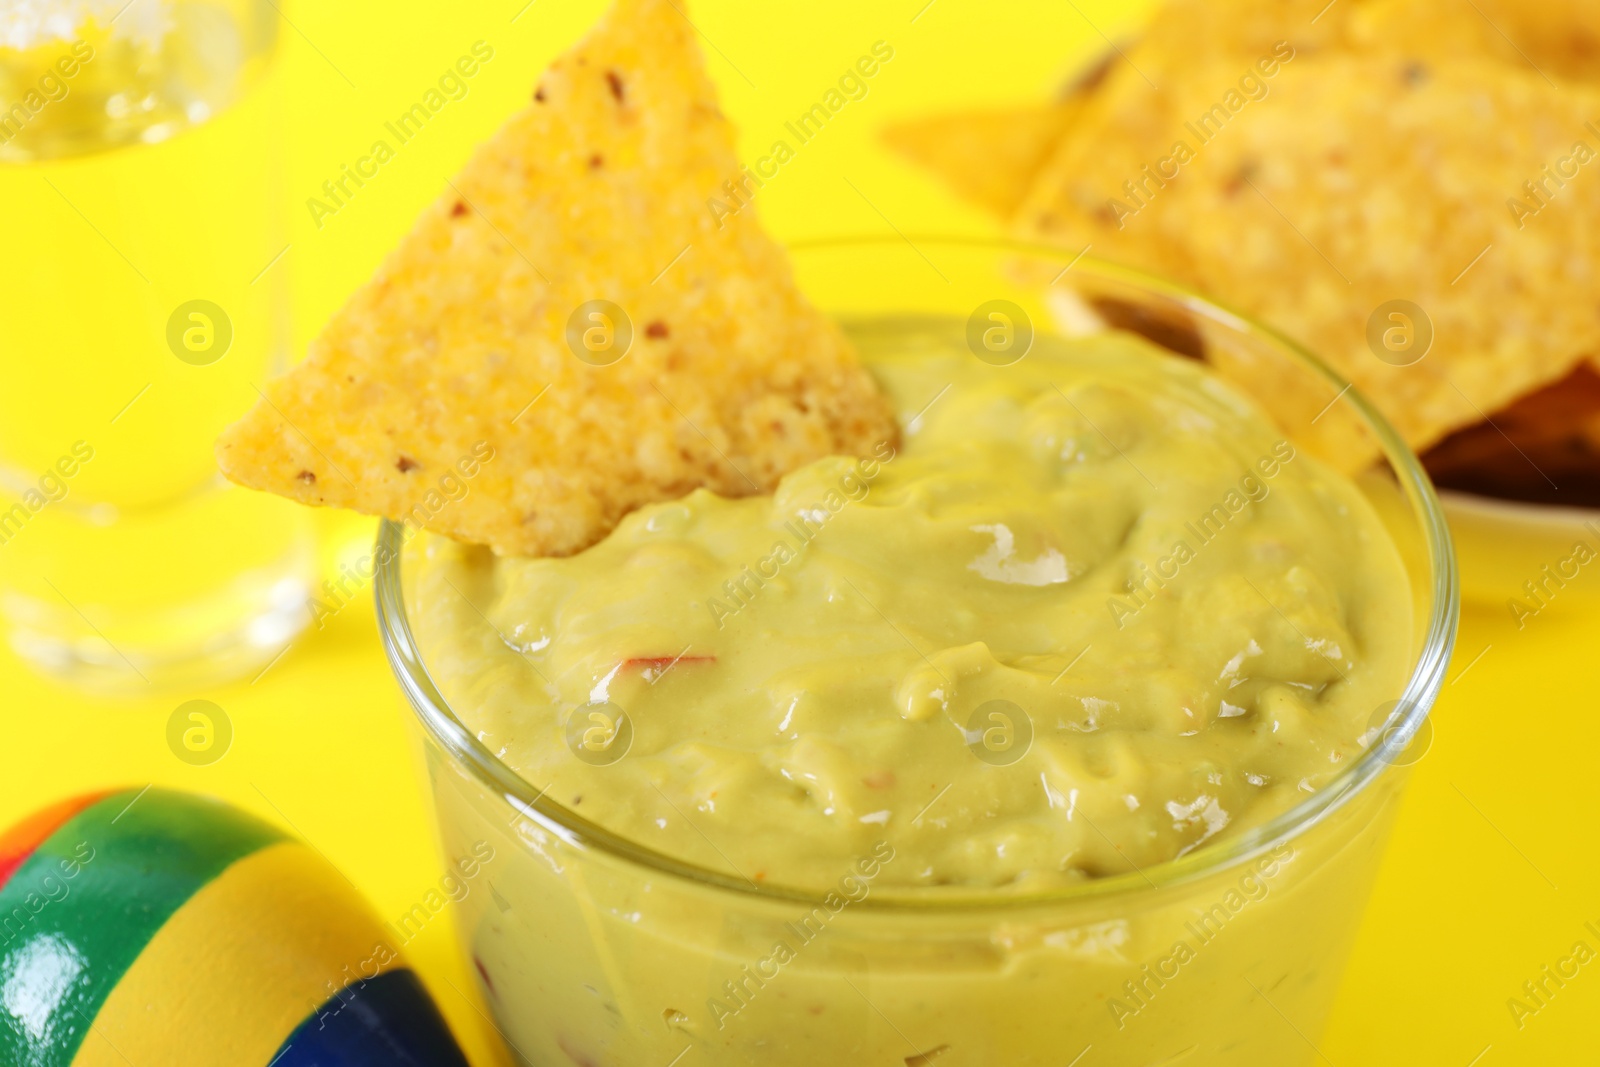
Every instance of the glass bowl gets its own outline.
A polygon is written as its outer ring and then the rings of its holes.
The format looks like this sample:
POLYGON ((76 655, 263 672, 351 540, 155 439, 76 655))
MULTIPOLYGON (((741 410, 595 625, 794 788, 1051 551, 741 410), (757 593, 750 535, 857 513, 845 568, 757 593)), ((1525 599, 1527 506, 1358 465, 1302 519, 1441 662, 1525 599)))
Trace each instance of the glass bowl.
POLYGON ((871 880, 874 856, 834 893, 761 884, 648 849, 587 820, 499 762, 441 697, 409 621, 403 565, 412 530, 385 521, 380 532, 376 589, 383 642, 402 690, 415 711, 446 856, 481 858, 491 892, 467 893, 453 910, 496 1028, 522 1063, 539 1067, 659 1067, 701 1065, 956 1067, 1183 1064, 1187 1067, 1311 1064, 1419 737, 1444 678, 1459 612, 1455 563, 1441 506, 1417 460, 1371 406, 1316 358, 1270 330, 1158 279, 1053 248, 1009 242, 899 237, 813 242, 791 250, 801 288, 859 339, 880 339, 906 323, 938 323, 960 337, 980 304, 1010 300, 1036 332, 1081 333, 1115 326, 1144 334, 1182 359, 1203 359, 1257 401, 1297 446, 1347 470, 1388 525, 1410 574, 1414 604, 1409 677, 1369 730, 1366 747, 1331 783, 1265 824, 1218 839, 1168 862, 1044 892, 855 890, 871 880))

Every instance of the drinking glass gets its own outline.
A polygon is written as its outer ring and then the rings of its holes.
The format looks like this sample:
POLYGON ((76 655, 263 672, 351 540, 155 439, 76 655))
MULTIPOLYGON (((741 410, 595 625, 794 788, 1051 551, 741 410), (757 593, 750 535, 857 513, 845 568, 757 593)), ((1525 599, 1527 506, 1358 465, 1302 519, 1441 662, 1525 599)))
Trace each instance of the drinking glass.
POLYGON ((267 0, 31 0, 0 12, 0 202, 5 207, 4 255, 0 255, 0 608, 12 647, 33 665, 82 684, 121 691, 203 684, 246 673, 271 660, 306 622, 317 557, 310 518, 289 502, 230 487, 218 476, 211 445, 221 428, 255 401, 262 380, 281 369, 287 347, 287 237, 282 214, 269 68, 278 17, 267 0))

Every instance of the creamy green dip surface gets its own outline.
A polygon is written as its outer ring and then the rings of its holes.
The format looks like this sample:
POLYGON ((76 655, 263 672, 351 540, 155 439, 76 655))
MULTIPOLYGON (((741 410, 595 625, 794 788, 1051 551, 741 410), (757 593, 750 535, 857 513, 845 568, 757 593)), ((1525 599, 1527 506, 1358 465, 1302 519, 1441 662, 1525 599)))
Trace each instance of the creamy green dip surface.
POLYGON ((728 500, 703 491, 631 514, 606 541, 572 558, 509 559, 433 537, 419 538, 406 560, 410 615, 431 674, 458 714, 503 761, 583 816, 650 847, 756 881, 811 888, 831 885, 886 839, 896 850, 878 886, 1042 887, 1149 866, 1282 813, 1357 757, 1374 711, 1401 694, 1412 647, 1411 592, 1399 555, 1371 506, 1351 483, 1296 448, 1251 403, 1200 366, 1118 333, 1068 341, 1042 337, 1018 364, 990 367, 932 326, 862 334, 863 357, 896 402, 905 439, 867 459, 828 458, 788 475, 774 495, 728 500))

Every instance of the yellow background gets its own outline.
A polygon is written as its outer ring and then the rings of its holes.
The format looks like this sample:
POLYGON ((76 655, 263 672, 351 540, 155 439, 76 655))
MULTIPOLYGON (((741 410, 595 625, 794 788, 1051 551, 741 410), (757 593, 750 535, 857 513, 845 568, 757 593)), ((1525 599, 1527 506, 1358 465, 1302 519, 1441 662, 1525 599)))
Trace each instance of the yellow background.
MULTIPOLYGON (((1584 921, 1600 922, 1600 864, 1595 851, 1600 718, 1592 713, 1600 619, 1557 603, 1519 632, 1505 606, 1468 609, 1430 752, 1419 764, 1329 1031, 1318 1042, 1321 1061, 1336 1065, 1535 1065, 1595 1063, 1600 1014, 1600 962, 1592 962, 1519 1032, 1506 1001, 1582 938, 1600 950, 1584 921)), ((392 922, 436 886, 444 870, 436 854, 406 717, 378 644, 366 594, 251 683, 112 701, 88 697, 37 677, 0 651, 8 707, 0 788, 0 825, 60 796, 92 788, 146 782, 219 794, 303 835, 369 894, 381 918, 392 922), (222 705, 236 730, 230 753, 211 767, 188 767, 166 747, 167 718, 179 702, 200 696, 222 705)), ((599 15, 601 0, 486 0, 458 3, 283 3, 281 59, 266 89, 279 98, 292 245, 280 263, 294 291, 296 353, 485 136, 526 99, 542 66, 599 15), (338 213, 316 227, 304 202, 383 134, 382 123, 405 110, 478 39, 496 49, 461 101, 452 102, 338 213)), ((759 211, 782 239, 884 231, 988 233, 991 223, 879 147, 875 131, 894 118, 955 107, 1036 99, 1050 92, 1075 65, 1129 29, 1145 5, 1061 0, 999 4, 972 0, 815 0, 781 3, 698 0, 691 10, 749 158, 766 150, 786 120, 806 109, 878 39, 896 49, 861 101, 853 102, 760 193, 759 211)), ((409 950, 478 1064, 490 1064, 448 922, 432 922, 409 950)), ((367 520, 322 519, 331 535, 345 542, 371 534, 367 520)))

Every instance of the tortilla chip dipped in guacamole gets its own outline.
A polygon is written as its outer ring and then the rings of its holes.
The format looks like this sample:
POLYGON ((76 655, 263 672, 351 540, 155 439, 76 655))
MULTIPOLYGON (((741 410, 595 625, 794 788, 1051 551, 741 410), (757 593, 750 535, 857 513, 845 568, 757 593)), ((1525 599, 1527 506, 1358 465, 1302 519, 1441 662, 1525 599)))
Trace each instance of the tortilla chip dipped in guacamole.
POLYGON ((267 388, 260 403, 218 442, 218 462, 231 480, 312 504, 340 506, 399 519, 504 553, 566 556, 598 542, 630 510, 704 487, 729 497, 770 491, 782 474, 825 455, 862 454, 898 434, 888 406, 843 335, 797 291, 785 254, 760 228, 751 209, 713 214, 706 202, 740 172, 733 128, 720 111, 690 23, 669 0, 620 0, 588 38, 555 62, 534 87, 530 103, 481 148, 370 281, 333 317, 301 366, 267 388))

